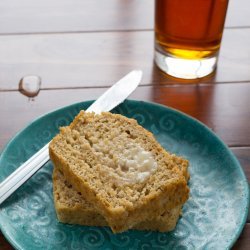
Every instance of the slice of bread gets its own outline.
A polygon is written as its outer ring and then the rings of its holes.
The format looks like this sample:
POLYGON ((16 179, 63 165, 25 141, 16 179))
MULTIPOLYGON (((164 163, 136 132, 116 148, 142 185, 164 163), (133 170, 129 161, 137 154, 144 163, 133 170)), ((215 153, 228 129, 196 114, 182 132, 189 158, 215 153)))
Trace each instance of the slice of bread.
POLYGON ((167 210, 183 205, 188 198, 189 190, 185 176, 183 176, 184 171, 178 166, 174 157, 163 149, 155 139, 151 133, 142 127, 133 119, 129 119, 121 115, 113 114, 106 112, 98 115, 81 111, 71 124, 67 127, 61 128, 60 132, 52 141, 49 147, 50 157, 54 164, 63 172, 66 179, 77 191, 82 193, 87 201, 91 203, 95 208, 105 219, 114 232, 121 232, 130 228, 137 224, 146 220, 151 220, 162 214, 167 210))
MULTIPOLYGON (((85 199, 82 194, 74 190, 74 188, 67 181, 61 172, 55 166, 53 173, 53 190, 54 202, 57 216, 59 221, 63 223, 76 224, 88 226, 108 226, 108 224, 102 215, 100 215, 96 209, 85 199)), ((163 214, 152 220, 147 220, 140 223, 134 226, 133 229, 142 230, 147 230, 165 232, 173 230, 175 227, 181 212, 181 205, 177 206, 177 207, 163 213, 163 214)))

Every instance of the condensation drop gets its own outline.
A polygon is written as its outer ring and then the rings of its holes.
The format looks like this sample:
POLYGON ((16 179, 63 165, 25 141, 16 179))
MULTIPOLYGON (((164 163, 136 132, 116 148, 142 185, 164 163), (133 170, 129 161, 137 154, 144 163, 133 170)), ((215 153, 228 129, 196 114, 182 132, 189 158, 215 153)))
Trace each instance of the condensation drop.
POLYGON ((41 84, 41 78, 38 76, 34 75, 30 75, 22 78, 19 83, 19 91, 24 95, 28 97, 33 97, 37 96, 40 90, 41 84))

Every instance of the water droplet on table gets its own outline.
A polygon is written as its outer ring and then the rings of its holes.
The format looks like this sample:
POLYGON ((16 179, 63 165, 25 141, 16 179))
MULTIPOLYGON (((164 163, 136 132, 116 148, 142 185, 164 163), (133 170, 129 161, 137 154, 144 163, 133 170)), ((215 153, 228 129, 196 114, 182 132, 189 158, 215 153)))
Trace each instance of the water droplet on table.
POLYGON ((41 84, 41 78, 38 76, 34 75, 30 75, 22 78, 19 83, 19 91, 24 95, 28 97, 33 97, 37 96, 40 90, 41 84))

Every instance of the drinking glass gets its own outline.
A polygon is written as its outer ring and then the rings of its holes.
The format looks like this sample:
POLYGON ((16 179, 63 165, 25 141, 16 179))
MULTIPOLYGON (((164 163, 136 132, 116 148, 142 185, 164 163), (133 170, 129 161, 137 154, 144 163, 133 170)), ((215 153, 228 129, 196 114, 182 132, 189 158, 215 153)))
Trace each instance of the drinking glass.
POLYGON ((177 78, 192 79, 200 78, 210 74, 215 70, 217 63, 220 46, 223 32, 228 3, 228 0, 155 0, 155 61, 158 67, 166 73, 177 78))

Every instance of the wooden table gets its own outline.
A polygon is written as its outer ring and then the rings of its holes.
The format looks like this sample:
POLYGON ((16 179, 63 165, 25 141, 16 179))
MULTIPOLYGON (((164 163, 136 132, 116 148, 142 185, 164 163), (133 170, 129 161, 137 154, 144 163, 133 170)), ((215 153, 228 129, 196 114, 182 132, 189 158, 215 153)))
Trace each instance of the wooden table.
MULTIPOLYGON (((131 98, 157 102, 180 110, 200 120, 215 131, 233 151, 241 163, 250 181, 250 17, 250 0, 231 0, 229 7, 217 72, 214 76, 197 81, 182 81, 167 77, 155 65, 153 61, 153 22, 154 2, 150 0, 74 0, 44 0, 39 2, 30 0, 0 0, 0 110, 0 149, 22 128, 35 118, 54 109, 73 103, 96 98, 108 87, 126 73, 135 68, 141 68, 144 74, 141 86, 134 92, 131 98), (22 77, 29 74, 41 76, 42 80, 41 90, 35 98, 28 98, 19 92, 18 87, 19 82, 22 77)), ((239 239, 236 243, 234 249, 250 249, 250 225, 249 219, 239 239)), ((0 233, 0 249, 13 249, 0 233)))

